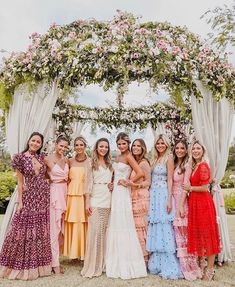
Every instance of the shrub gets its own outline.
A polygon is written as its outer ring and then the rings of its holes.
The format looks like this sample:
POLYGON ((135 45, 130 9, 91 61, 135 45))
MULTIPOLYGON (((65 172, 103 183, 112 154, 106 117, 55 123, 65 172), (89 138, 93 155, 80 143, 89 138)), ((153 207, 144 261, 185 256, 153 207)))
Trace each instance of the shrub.
POLYGON ((225 196, 224 201, 225 199, 225 205, 226 213, 231 214, 231 213, 234 214, 235 212, 235 193, 231 192, 233 193, 229 193, 231 194, 225 196))
POLYGON ((4 209, 8 200, 10 199, 10 197, 14 190, 16 185, 17 181, 16 177, 14 176, 14 172, 10 171, 6 172, 0 172, 0 209, 4 209))

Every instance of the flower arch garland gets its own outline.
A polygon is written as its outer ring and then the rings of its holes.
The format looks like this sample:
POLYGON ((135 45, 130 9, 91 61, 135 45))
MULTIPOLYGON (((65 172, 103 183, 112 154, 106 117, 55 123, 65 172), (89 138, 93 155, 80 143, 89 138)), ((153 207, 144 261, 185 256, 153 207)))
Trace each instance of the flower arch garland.
POLYGON ((168 23, 160 23, 154 22, 140 23, 138 18, 129 13, 119 11, 109 23, 95 20, 79 20, 64 26, 54 25, 43 35, 36 33, 31 35, 32 43, 28 48, 26 52, 14 53, 5 61, 0 73, 0 108, 7 110, 11 103, 11 98, 14 91, 20 84, 28 83, 30 88, 36 86, 39 81, 46 80, 50 83, 56 79, 60 88, 65 92, 77 87, 92 84, 99 84, 106 90, 116 86, 120 105, 123 96, 129 84, 133 81, 143 82, 148 81, 153 90, 163 85, 173 97, 180 99, 184 96, 189 97, 193 94, 199 99, 201 95, 195 84, 193 79, 199 79, 211 90, 216 100, 226 96, 233 106, 235 102, 235 69, 229 65, 226 56, 222 58, 200 40, 198 36, 191 33, 185 28, 172 26, 168 23))
POLYGON ((145 129, 149 124, 155 130, 159 122, 160 123, 164 123, 164 126, 171 140, 172 144, 177 140, 188 137, 188 133, 192 133, 193 130, 191 120, 191 110, 189 104, 188 104, 183 107, 176 107, 175 103, 171 101, 168 103, 159 103, 149 106, 143 106, 129 108, 117 107, 99 108, 95 107, 95 108, 79 105, 73 105, 66 103, 66 101, 59 99, 54 110, 53 117, 56 122, 56 135, 65 134, 71 141, 71 136, 73 133, 73 123, 75 122, 90 123, 93 127, 97 127, 101 128, 109 133, 113 133, 113 129, 124 128, 127 126, 133 131, 145 129))

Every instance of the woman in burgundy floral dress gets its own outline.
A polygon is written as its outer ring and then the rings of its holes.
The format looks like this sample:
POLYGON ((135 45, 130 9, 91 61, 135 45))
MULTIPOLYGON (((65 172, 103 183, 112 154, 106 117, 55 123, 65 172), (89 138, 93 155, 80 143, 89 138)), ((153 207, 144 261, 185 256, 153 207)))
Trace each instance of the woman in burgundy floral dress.
POLYGON ((13 159, 13 167, 16 171, 18 180, 18 207, 13 219, 9 230, 2 247, 0 255, 0 278, 28 280, 32 280, 42 276, 47 276, 51 274, 51 253, 50 238, 49 215, 50 190, 49 185, 45 177, 46 170, 46 166, 44 162, 44 156, 40 153, 43 143, 43 137, 40 133, 34 132, 28 140, 26 149, 21 153, 15 155, 13 159))

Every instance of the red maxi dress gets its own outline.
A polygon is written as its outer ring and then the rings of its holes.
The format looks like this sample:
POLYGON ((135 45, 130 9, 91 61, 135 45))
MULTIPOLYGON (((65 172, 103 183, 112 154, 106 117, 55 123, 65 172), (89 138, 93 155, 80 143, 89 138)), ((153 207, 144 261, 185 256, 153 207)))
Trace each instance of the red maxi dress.
MULTIPOLYGON (((214 203, 211 195, 208 190, 203 192, 190 192, 189 199, 188 226, 188 253, 193 254, 197 256, 208 256, 220 253, 220 243, 219 239, 218 226, 216 220, 216 213, 214 203)), ((201 162, 196 170, 191 174, 190 180, 191 186, 200 186, 209 184, 210 180, 210 168, 206 162, 201 162)))

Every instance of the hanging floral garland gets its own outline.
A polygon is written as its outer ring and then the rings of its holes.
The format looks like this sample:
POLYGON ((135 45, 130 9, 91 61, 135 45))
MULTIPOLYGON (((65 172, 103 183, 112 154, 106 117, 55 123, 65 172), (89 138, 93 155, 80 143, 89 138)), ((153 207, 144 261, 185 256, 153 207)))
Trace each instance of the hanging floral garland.
POLYGON ((177 108, 174 102, 170 102, 166 104, 162 103, 157 103, 150 106, 142 106, 131 108, 99 108, 95 107, 95 108, 79 105, 71 105, 60 99, 57 103, 53 113, 53 117, 57 124, 57 134, 64 134, 70 138, 73 132, 73 123, 78 122, 88 123, 94 127, 98 127, 110 133, 115 129, 123 128, 127 127, 134 132, 137 130, 143 130, 149 125, 154 129, 156 129, 158 123, 164 123, 165 128, 169 131, 169 135, 171 136, 173 141, 186 137, 186 135, 192 131, 191 118, 191 110, 189 105, 177 108))
POLYGON ((7 110, 10 105, 12 95, 16 87, 23 83, 28 83, 31 88, 35 87, 40 80, 47 80, 49 84, 56 79, 60 88, 65 92, 77 87, 92 84, 100 84, 105 90, 116 87, 121 99, 129 84, 134 81, 142 82, 147 81, 153 89, 157 89, 160 85, 164 85, 168 92, 176 98, 180 98, 183 94, 189 97, 194 94, 198 99, 201 95, 195 84, 193 79, 199 79, 210 89, 217 100, 226 97, 235 105, 235 69, 229 65, 226 56, 222 57, 209 48, 195 35, 191 33, 184 27, 175 27, 167 23, 150 22, 146 23, 140 23, 139 19, 131 14, 118 11, 117 15, 109 23, 95 20, 79 20, 64 26, 53 24, 45 35, 35 33, 31 35, 32 42, 26 52, 14 53, 4 62, 0 75, 0 108, 7 110))

